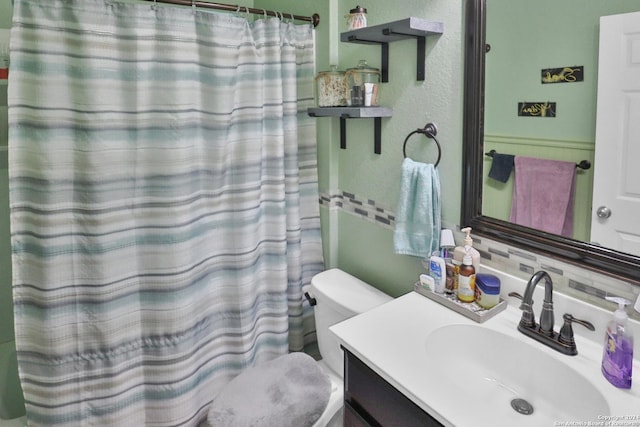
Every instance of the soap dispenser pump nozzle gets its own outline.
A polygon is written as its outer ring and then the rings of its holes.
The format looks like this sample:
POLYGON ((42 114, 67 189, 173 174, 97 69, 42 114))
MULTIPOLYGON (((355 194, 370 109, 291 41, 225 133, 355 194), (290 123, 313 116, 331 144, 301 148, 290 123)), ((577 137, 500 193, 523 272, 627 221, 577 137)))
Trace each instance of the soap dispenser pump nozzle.
POLYGON ((618 308, 614 313, 614 320, 619 324, 625 324, 628 318, 628 316, 625 310, 625 306, 631 304, 630 301, 620 297, 606 297, 606 300, 613 302, 618 304, 618 308))
POLYGON ((473 241, 470 235, 472 229, 471 227, 468 227, 461 229, 461 232, 466 233, 466 235, 464 238, 463 242, 465 247, 468 246, 473 246, 473 241))

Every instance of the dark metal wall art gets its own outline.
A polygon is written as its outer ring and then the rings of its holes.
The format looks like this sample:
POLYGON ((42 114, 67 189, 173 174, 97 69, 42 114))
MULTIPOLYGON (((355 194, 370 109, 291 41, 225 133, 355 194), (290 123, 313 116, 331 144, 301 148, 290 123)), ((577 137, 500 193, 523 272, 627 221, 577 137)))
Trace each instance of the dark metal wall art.
POLYGON ((573 66, 571 67, 566 67, 545 69, 541 70, 541 84, 564 83, 584 82, 584 66, 573 66))
POLYGON ((556 102, 518 102, 518 116, 525 117, 556 117, 556 102))

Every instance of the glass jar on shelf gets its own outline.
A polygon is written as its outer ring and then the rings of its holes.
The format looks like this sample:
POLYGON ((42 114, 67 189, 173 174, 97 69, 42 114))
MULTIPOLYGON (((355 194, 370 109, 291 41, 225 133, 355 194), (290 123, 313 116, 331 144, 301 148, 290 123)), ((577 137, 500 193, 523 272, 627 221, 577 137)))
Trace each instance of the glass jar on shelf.
POLYGON ((348 100, 350 106, 378 106, 380 79, 380 70, 369 66, 366 60, 360 60, 357 67, 348 69, 346 75, 349 95, 348 100))
POLYGON ((323 71, 318 73, 315 79, 316 81, 317 101, 318 107, 332 107, 347 106, 347 89, 345 75, 345 71, 339 71, 336 65, 331 65, 329 71, 323 71))
POLYGON ((349 31, 367 27, 367 19, 366 17, 367 9, 362 7, 358 5, 353 9, 350 10, 348 15, 344 16, 347 18, 347 27, 349 31))

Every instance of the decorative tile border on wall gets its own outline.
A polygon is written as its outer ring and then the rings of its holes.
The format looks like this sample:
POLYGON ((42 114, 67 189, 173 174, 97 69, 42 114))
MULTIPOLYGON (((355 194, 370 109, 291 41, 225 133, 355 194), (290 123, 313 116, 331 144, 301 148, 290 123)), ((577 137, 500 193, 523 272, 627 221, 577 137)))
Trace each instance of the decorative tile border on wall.
POLYGON ((333 191, 329 194, 324 193, 320 195, 320 205, 328 207, 330 209, 340 209, 346 213, 354 215, 388 229, 393 230, 395 226, 395 213, 389 207, 382 205, 371 199, 361 199, 354 194, 344 191, 333 191))
MULTIPOLYGON (((546 270, 552 278, 554 286, 554 290, 609 310, 614 310, 616 306, 604 299, 608 296, 620 296, 634 302, 640 293, 640 289, 623 281, 547 257, 526 251, 484 238, 480 239, 472 234, 474 245, 482 255, 481 263, 509 273, 527 281, 535 271, 546 270)), ((463 234, 454 229, 455 238, 457 242, 463 240, 463 234)), ((629 315, 640 321, 640 315, 633 310, 628 310, 629 315)))
MULTIPOLYGON (((615 310, 615 305, 605 300, 605 296, 620 296, 634 302, 640 293, 640 289, 620 280, 553 259, 494 241, 476 236, 472 234, 474 246, 481 254, 481 263, 506 272, 527 281, 532 274, 539 270, 546 270, 552 278, 554 285, 554 290, 593 304, 609 310, 615 310)), ((362 219, 376 224, 387 229, 393 230, 395 225, 395 213, 390 207, 382 205, 373 200, 360 198, 354 194, 344 191, 335 190, 328 193, 323 193, 320 197, 320 204, 330 209, 339 209, 346 213, 354 215, 362 219)), ((463 241, 464 235, 459 229, 448 224, 442 224, 446 228, 453 228, 455 241, 459 243, 463 241)), ((633 310, 629 310, 630 316, 640 321, 640 315, 633 310)))

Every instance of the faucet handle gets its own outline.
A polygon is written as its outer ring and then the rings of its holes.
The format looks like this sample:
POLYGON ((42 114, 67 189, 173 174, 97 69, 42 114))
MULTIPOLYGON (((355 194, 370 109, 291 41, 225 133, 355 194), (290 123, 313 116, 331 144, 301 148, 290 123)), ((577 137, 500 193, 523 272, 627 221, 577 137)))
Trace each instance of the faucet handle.
POLYGON ((579 319, 568 313, 563 315, 564 323, 562 327, 559 332, 558 341, 564 344, 575 347, 574 334, 573 335, 572 323, 576 323, 581 325, 592 331, 595 331, 595 327, 591 322, 584 320, 579 319))
POLYGON ((523 300, 523 296, 520 294, 516 292, 510 292, 508 295, 508 296, 517 298, 518 299, 523 300))

